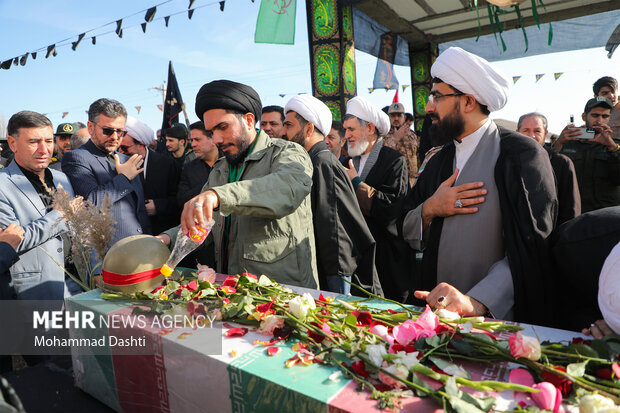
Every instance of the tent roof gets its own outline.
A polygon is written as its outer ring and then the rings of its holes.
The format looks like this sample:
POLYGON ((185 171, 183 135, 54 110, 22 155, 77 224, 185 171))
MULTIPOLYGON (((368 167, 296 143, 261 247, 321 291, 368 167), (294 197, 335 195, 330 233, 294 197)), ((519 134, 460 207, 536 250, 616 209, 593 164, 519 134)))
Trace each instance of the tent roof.
MULTIPOLYGON (((430 41, 437 44, 452 43, 459 40, 476 38, 480 34, 493 36, 493 28, 489 20, 486 0, 478 0, 478 10, 480 18, 480 30, 478 26, 477 13, 472 0, 442 0, 438 1, 422 0, 362 0, 353 3, 355 8, 386 29, 393 32, 413 46, 425 44, 430 41)), ((602 36, 591 36, 589 32, 582 36, 582 41, 576 49, 604 46, 616 26, 620 21, 620 0, 548 0, 544 2, 546 10, 541 6, 537 7, 541 24, 560 21, 609 12, 610 18, 606 29, 607 37, 603 41, 602 36)), ((521 32, 516 13, 500 14, 500 20, 504 33, 521 32)), ((523 1, 520 5, 524 25, 537 27, 533 15, 531 1, 523 1)), ((492 50, 497 56, 492 60, 507 59, 516 57, 501 54, 501 50, 492 50)), ((478 49, 469 47, 468 50, 481 55, 480 51, 488 48, 488 44, 480 44, 478 49)), ((555 50, 551 49, 528 54, 548 53, 570 49, 559 49, 555 50)), ((524 48, 520 44, 518 50, 522 58, 524 48)), ((592 27, 588 26, 578 28, 584 31, 592 27)), ((522 33, 519 40, 524 45, 522 33)), ((554 30, 554 41, 558 38, 554 30)), ((528 36, 533 31, 529 29, 528 36)), ((509 50, 511 45, 507 42, 509 50)))

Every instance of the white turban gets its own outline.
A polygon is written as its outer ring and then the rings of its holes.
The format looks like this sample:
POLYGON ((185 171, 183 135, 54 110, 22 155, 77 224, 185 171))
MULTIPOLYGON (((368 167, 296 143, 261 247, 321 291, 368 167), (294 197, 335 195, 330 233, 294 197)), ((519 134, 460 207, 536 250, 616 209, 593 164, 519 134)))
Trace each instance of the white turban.
POLYGON ((598 304, 604 319, 612 330, 616 333, 620 335, 620 242, 612 250, 604 264, 599 279, 598 304))
POLYGON ((360 96, 356 96, 348 101, 346 107, 346 115, 353 115, 360 119, 373 124, 378 131, 380 136, 387 134, 390 129, 390 123, 389 116, 384 112, 376 107, 368 101, 360 96))
POLYGON ((136 140, 142 143, 147 146, 153 142, 155 138, 154 132, 149 126, 135 118, 131 116, 128 116, 126 121, 125 128, 128 134, 136 140))
POLYGON ((431 67, 431 75, 440 79, 447 84, 464 93, 473 95, 478 102, 488 107, 489 111, 497 111, 504 107, 507 101, 511 83, 509 79, 484 59, 468 52, 458 47, 451 47, 441 53, 431 67))
POLYGON ((323 102, 311 95, 307 94, 303 94, 295 96, 288 101, 284 109, 284 113, 286 114, 290 111, 294 111, 307 121, 313 124, 325 136, 329 134, 331 130, 332 118, 332 114, 330 110, 323 102))

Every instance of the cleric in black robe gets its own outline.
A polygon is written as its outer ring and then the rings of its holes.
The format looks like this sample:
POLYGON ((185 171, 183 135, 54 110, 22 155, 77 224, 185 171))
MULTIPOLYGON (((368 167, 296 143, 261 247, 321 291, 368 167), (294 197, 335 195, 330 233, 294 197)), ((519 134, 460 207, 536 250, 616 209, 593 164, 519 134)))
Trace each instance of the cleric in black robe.
POLYGON ((361 97, 356 97, 348 101, 344 124, 349 153, 352 157, 347 172, 352 181, 358 202, 367 224, 376 242, 376 266, 385 297, 402 302, 406 301, 413 286, 413 267, 414 253, 404 240, 388 229, 397 219, 400 208, 400 202, 404 199, 409 186, 407 166, 405 159, 399 152, 384 146, 381 136, 389 131, 390 125, 388 116, 361 97))
MULTIPOLYGON (((359 208, 352 184, 345 170, 324 141, 325 134, 331 130, 332 115, 329 109, 324 103, 312 96, 303 94, 295 96, 288 101, 284 110, 286 117, 284 122, 282 138, 298 143, 307 150, 313 165, 313 181, 311 193, 311 200, 320 289, 345 294, 350 291, 350 285, 342 277, 377 295, 383 294, 375 267, 375 242, 359 208)), ((363 295, 361 291, 354 289, 352 294, 363 295)))
POLYGON ((431 70, 434 78, 427 110, 433 120, 433 134, 437 144, 445 144, 442 150, 432 157, 404 203, 406 216, 400 229, 412 247, 424 250, 422 273, 417 281, 420 286, 415 295, 435 308, 443 308, 466 315, 488 315, 536 324, 549 324, 554 288, 549 269, 550 258, 546 240, 554 227, 557 213, 557 197, 554 179, 548 155, 534 140, 497 126, 488 117, 489 111, 500 110, 506 103, 510 80, 495 70, 488 62, 459 48, 450 48, 438 57, 431 70))

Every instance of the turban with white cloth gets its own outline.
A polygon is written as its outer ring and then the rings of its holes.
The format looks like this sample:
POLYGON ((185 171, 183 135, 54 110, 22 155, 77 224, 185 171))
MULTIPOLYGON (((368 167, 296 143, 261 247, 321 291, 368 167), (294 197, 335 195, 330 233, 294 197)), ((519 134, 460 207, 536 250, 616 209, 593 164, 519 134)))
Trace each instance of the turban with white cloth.
POLYGON ((143 143, 146 147, 153 142, 155 138, 155 133, 149 126, 135 118, 131 116, 127 116, 126 124, 125 125, 125 129, 129 135, 137 141, 143 143))
POLYGON ((284 109, 285 115, 290 111, 294 111, 307 121, 313 124, 325 136, 329 134, 331 130, 332 116, 330 109, 321 101, 312 95, 306 94, 301 94, 295 96, 288 101, 284 109))
POLYGON ((431 67, 431 75, 440 79, 447 84, 464 93, 473 95, 479 103, 488 107, 489 111, 496 111, 502 109, 506 104, 511 84, 510 79, 491 65, 487 60, 468 52, 458 47, 451 47, 441 53, 431 67))
POLYGON ((604 264, 599 279, 598 304, 604 319, 609 326, 615 333, 620 334, 620 242, 612 250, 604 264))
POLYGON ((386 134, 390 129, 390 123, 389 116, 384 112, 372 104, 367 100, 359 96, 356 96, 348 101, 346 107, 346 115, 353 115, 360 119, 373 124, 378 131, 379 135, 382 136, 386 134))

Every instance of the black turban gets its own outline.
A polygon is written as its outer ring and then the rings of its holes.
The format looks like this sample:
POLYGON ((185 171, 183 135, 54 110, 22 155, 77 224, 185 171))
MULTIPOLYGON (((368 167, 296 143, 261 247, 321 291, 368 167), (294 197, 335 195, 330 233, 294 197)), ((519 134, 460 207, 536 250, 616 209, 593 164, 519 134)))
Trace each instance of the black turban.
POLYGON ((205 112, 211 109, 227 109, 237 111, 243 114, 248 113, 253 113, 256 121, 260 119, 262 109, 262 105, 260 97, 256 91, 251 87, 243 84, 227 80, 216 80, 202 86, 197 94, 195 106, 196 114, 201 121, 205 112))

